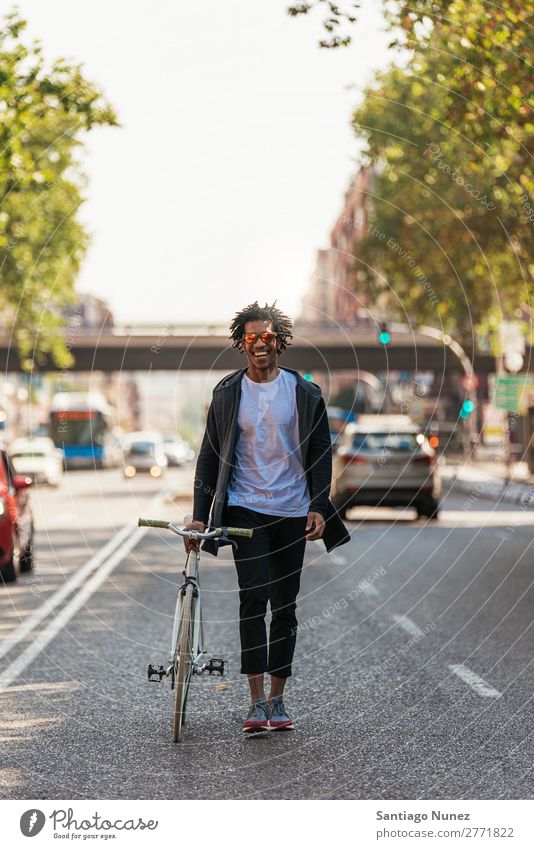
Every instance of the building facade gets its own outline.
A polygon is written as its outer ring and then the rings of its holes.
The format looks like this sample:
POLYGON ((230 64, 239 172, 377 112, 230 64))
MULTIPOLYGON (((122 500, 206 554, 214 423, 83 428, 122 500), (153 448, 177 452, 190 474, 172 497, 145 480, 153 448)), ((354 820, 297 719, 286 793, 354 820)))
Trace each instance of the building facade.
POLYGON ((315 268, 310 278, 309 288, 304 297, 298 321, 306 325, 334 328, 338 326, 346 328, 354 327, 363 322, 368 323, 366 319, 368 300, 365 288, 360 284, 357 263, 357 245, 367 232, 373 180, 373 168, 361 168, 352 179, 344 198, 343 207, 330 233, 329 246, 317 251, 315 268))

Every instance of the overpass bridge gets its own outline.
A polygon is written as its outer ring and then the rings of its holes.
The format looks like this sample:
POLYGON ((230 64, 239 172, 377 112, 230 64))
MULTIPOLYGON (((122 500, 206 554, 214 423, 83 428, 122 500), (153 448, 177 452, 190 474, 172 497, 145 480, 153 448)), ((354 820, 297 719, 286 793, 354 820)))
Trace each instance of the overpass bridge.
MULTIPOLYGON (((137 325, 110 328, 100 333, 67 327, 64 346, 71 351, 75 361, 69 371, 77 372, 100 371, 105 372, 128 371, 176 370, 231 371, 244 365, 244 357, 229 345, 227 325, 208 324, 166 325, 137 325)), ((399 333, 393 324, 391 343, 386 347, 378 343, 376 329, 340 330, 311 329, 296 331, 291 346, 282 354, 281 363, 291 368, 311 373, 362 370, 377 372, 392 370, 433 370, 439 374, 463 369, 459 359, 443 342, 408 328, 399 333)), ((0 336, 0 367, 4 373, 20 371, 20 362, 9 338, 0 336)), ((494 355, 475 353, 473 359, 474 371, 479 374, 499 371, 494 355)), ((59 370, 49 359, 33 370, 43 372, 59 370)), ((524 370, 532 370, 530 352, 527 348, 524 370)))

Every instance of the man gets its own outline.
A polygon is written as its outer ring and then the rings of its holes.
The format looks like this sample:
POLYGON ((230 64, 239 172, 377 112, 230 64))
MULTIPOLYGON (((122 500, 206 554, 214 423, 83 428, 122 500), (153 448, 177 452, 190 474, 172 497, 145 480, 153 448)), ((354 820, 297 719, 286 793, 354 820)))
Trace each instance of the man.
MULTIPOLYGON (((293 729, 294 724, 283 703, 284 685, 291 674, 297 627, 295 612, 306 541, 322 539, 328 551, 351 539, 329 499, 332 468, 330 435, 325 405, 318 386, 303 379, 296 371, 278 367, 278 358, 292 339, 291 320, 274 305, 260 307, 257 301, 237 313, 230 327, 232 345, 246 354, 248 366, 228 376, 216 385, 208 412, 206 430, 196 465, 193 520, 188 527, 204 531, 208 525, 254 528, 253 538, 240 540, 234 556, 240 590, 241 673, 248 675, 252 703, 242 729, 245 733, 293 729), (269 601, 272 617, 268 643, 266 637, 265 616, 269 601), (270 692, 265 696, 264 673, 270 673, 270 692)), ((216 556, 220 542, 204 541, 202 548, 216 556)), ((183 539, 187 552, 199 544, 183 539)))

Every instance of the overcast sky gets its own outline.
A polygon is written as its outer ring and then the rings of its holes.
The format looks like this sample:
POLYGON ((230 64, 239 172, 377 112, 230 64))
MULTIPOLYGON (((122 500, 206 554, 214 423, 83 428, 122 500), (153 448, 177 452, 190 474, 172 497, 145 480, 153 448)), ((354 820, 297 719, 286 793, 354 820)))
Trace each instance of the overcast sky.
MULTIPOLYGON (((116 109, 122 128, 96 130, 88 137, 85 168, 90 180, 83 216, 92 234, 92 244, 77 287, 107 298, 118 321, 225 320, 252 299, 278 299, 279 306, 294 316, 313 267, 316 248, 325 246, 354 167, 357 148, 350 127, 351 111, 374 68, 382 67, 390 60, 379 0, 365 0, 351 48, 327 52, 316 47, 322 12, 307 20, 287 17, 287 0, 160 0, 156 3, 145 0, 22 0, 17 4, 30 23, 30 34, 43 40, 47 56, 66 56, 84 62, 86 75, 101 86, 116 109)), ((4 11, 13 6, 2 1, 4 11)))

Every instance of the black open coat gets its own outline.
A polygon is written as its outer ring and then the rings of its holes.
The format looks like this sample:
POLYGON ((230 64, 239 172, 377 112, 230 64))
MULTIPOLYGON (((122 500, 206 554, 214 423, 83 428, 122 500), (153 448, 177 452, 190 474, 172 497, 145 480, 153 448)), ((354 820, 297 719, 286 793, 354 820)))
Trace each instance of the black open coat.
MULTIPOLYGON (((212 401, 208 411, 206 429, 196 465, 194 489, 194 519, 202 521, 212 527, 220 527, 230 473, 233 466, 242 378, 247 368, 243 368, 223 378, 214 388, 212 401)), ((331 438, 325 404, 319 387, 315 384, 305 380, 293 369, 285 369, 297 377, 296 398, 299 426, 299 438, 303 464, 306 474, 310 496, 309 510, 320 513, 325 519, 325 530, 322 538, 328 551, 349 541, 350 536, 329 498, 332 470, 331 438)), ((216 556, 221 543, 216 540, 207 540, 202 544, 202 549, 216 556)))

